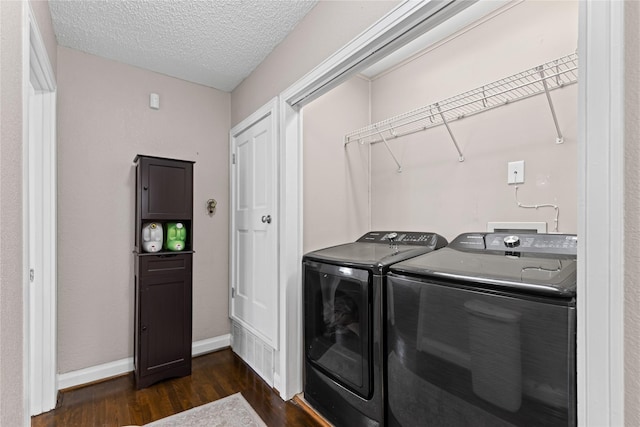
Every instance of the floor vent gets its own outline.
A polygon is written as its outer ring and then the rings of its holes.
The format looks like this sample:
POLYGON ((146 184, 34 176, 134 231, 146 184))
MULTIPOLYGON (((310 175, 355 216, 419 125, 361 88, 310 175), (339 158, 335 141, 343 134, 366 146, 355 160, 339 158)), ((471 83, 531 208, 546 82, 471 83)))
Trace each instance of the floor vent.
POLYGON ((262 340, 237 323, 232 322, 232 333, 231 342, 232 350, 241 358, 261 377, 265 380, 269 386, 273 387, 274 381, 274 350, 262 340))

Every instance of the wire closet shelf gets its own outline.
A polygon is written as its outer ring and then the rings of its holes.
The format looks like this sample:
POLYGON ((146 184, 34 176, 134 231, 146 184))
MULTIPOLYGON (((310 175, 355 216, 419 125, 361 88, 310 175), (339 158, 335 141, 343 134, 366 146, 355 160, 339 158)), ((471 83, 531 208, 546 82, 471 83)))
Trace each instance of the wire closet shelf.
POLYGON ((345 146, 351 142, 368 143, 372 144, 383 142, 387 145, 388 140, 411 134, 441 125, 445 125, 458 151, 460 162, 464 159, 448 123, 540 94, 546 93, 558 136, 555 142, 562 143, 563 139, 549 92, 576 83, 578 79, 578 56, 574 53, 516 74, 446 99, 384 120, 346 134, 344 140, 345 146))

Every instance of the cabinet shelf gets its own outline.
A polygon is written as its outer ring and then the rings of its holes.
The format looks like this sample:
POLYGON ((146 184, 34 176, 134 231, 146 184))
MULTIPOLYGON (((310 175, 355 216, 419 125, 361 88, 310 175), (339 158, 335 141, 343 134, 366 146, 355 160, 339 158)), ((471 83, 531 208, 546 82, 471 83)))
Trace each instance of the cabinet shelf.
POLYGON ((171 256, 175 256, 183 254, 193 254, 196 252, 192 250, 175 251, 171 251, 149 252, 139 252, 135 250, 132 252, 137 256, 165 256, 163 257, 171 256))
MULTIPOLYGON (((445 125, 458 151, 460 162, 464 159, 450 128, 449 123, 540 94, 546 93, 558 136, 555 143, 562 143, 562 137, 549 92, 576 83, 578 79, 578 56, 574 53, 524 71, 443 100, 378 122, 346 134, 344 138, 345 146, 352 142, 375 144, 397 138, 432 128, 441 125, 445 125)), ((399 163, 391 153, 399 167, 399 163)))

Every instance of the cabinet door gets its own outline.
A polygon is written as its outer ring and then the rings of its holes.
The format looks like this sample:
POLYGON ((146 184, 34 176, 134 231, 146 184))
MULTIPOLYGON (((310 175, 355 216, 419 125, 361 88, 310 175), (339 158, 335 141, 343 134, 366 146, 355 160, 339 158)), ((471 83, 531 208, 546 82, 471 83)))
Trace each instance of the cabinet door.
POLYGON ((186 367, 190 372, 191 362, 191 275, 169 275, 154 277, 140 277, 139 306, 140 313, 139 332, 140 341, 139 370, 139 376, 155 374, 165 371, 182 367, 186 367))
POLYGON ((142 158, 141 163, 140 191, 141 197, 141 213, 142 219, 170 220, 188 219, 192 217, 193 204, 192 195, 192 186, 193 164, 189 162, 175 161, 166 159, 148 158, 142 158))

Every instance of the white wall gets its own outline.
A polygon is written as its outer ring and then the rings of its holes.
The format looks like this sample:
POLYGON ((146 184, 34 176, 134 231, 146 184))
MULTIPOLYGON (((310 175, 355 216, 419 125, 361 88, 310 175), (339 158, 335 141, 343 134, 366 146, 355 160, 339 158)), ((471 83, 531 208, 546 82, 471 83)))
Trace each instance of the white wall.
POLYGON ((23 396, 23 326, 22 226, 22 155, 23 149, 22 116, 22 4, 18 2, 8 2, 0 1, 0 76, 0 112, 0 194, 1 198, 0 211, 0 234, 8 238, 0 239, 0 425, 17 426, 22 424, 23 396))
POLYGON ((231 114, 235 124, 306 73, 393 7, 397 1, 368 2, 346 1, 342 2, 321 2, 247 79, 231 95, 65 48, 58 47, 59 103, 59 236, 59 372, 64 373, 129 357, 132 353, 133 295, 132 235, 133 231, 133 179, 131 161, 136 153, 195 160, 195 226, 198 230, 194 237, 194 341, 228 333, 228 209, 228 135, 231 114), (96 224, 109 230, 108 247, 97 246, 89 236, 96 224), (219 202, 215 216, 210 218, 204 214, 204 201, 212 196, 219 202), (148 110, 148 95, 152 91, 161 95, 161 111, 148 110))
MULTIPOLYGON (((546 99, 543 95, 450 123, 465 158, 461 163, 445 127, 441 126, 391 141, 390 145, 402 165, 403 173, 396 173, 396 166, 383 144, 372 145, 372 229, 413 229, 439 232, 451 240, 464 231, 485 231, 488 221, 545 221, 553 231, 554 209, 527 210, 516 207, 514 186, 507 186, 507 161, 525 160, 525 183, 519 188, 519 200, 526 204, 556 203, 560 208, 559 232, 575 233, 577 228, 577 150, 577 84, 554 92, 552 96, 565 142, 557 146, 555 129, 546 99)), ((547 2, 528 1, 518 5, 386 74, 374 79, 372 86, 372 118, 374 122, 441 100, 574 52, 577 45, 577 1, 547 2)))
POLYGON ((369 151, 367 145, 351 144, 345 148, 341 142, 345 133, 354 128, 366 126, 369 120, 369 81, 355 77, 304 107, 303 134, 303 252, 352 241, 369 230, 369 202, 368 181, 369 151))
POLYGON ((194 160, 194 209, 193 340, 197 341, 229 333, 228 308, 228 143, 230 94, 66 48, 58 47, 58 58, 58 361, 60 374, 129 357, 133 354, 134 281, 133 266, 135 176, 132 161, 136 154, 194 160), (216 214, 209 217, 204 206, 209 198, 218 199, 216 214), (149 109, 149 95, 152 91, 160 95, 160 110, 149 109))
POLYGON ((640 120, 640 45, 638 30, 640 26, 640 2, 625 2, 625 62, 625 82, 627 97, 625 104, 625 162, 625 237, 625 403, 625 424, 630 427, 640 425, 640 287, 637 280, 640 275, 640 262, 638 258, 640 250, 640 171, 640 120))

